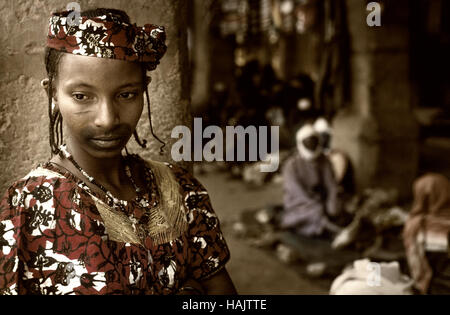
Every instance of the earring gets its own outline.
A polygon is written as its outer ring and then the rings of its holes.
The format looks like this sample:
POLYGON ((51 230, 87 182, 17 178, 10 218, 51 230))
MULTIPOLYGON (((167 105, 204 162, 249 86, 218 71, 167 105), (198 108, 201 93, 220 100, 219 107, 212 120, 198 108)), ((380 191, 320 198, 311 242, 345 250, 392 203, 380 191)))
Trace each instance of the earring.
POLYGON ((41 88, 42 87, 46 89, 48 88, 49 80, 50 79, 46 78, 40 81, 41 88))
POLYGON ((145 140, 145 139, 141 141, 140 138, 137 133, 137 130, 135 130, 133 134, 136 141, 142 148, 147 148, 147 140, 145 140))
POLYGON ((52 97, 52 101, 51 105, 52 113, 54 111, 56 107, 57 107, 53 98, 52 97))

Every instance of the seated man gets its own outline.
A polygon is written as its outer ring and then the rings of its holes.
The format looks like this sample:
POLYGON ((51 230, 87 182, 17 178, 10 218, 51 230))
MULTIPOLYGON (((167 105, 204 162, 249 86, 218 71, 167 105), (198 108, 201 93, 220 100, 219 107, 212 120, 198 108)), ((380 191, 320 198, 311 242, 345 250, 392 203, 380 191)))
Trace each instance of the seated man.
POLYGON ((303 127, 299 129, 296 135, 297 147, 297 152, 287 160, 283 169, 284 187, 284 208, 280 215, 280 228, 293 230, 296 234, 308 237, 330 237, 340 231, 339 226, 333 223, 333 218, 339 215, 339 209, 337 201, 337 197, 338 187, 334 177, 331 165, 327 157, 323 153, 320 144, 319 136, 312 124, 307 123, 303 127))

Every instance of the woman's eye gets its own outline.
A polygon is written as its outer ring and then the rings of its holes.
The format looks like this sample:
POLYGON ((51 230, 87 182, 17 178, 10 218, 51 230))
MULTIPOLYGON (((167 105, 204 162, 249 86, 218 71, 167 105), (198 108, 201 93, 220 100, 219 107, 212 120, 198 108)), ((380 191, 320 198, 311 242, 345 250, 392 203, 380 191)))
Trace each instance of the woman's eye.
POLYGON ((124 92, 119 95, 120 98, 127 100, 133 99, 137 94, 138 93, 132 92, 124 92))
POLYGON ((79 101, 86 101, 88 98, 88 96, 84 94, 80 93, 75 93, 71 96, 76 100, 79 101))

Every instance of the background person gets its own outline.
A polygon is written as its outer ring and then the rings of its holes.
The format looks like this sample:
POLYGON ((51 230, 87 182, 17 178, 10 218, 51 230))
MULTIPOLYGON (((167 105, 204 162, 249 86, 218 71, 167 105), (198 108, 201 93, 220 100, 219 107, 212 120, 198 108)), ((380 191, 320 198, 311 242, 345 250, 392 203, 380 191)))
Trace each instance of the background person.
POLYGON ((339 227, 332 222, 332 218, 338 215, 337 194, 337 185, 335 181, 331 164, 323 153, 319 143, 319 136, 312 124, 308 123, 299 129, 296 135, 297 143, 297 151, 292 157, 287 160, 283 169, 284 189, 284 206, 280 216, 280 227, 293 230, 297 234, 309 237, 318 237, 327 235, 333 235, 339 231, 339 227))
POLYGON ((414 182, 413 189, 414 198, 412 208, 404 227, 403 236, 409 270, 414 281, 414 285, 420 294, 450 294, 450 260, 448 255, 449 251, 450 215, 450 182, 446 177, 440 174, 430 173, 419 178, 414 182))

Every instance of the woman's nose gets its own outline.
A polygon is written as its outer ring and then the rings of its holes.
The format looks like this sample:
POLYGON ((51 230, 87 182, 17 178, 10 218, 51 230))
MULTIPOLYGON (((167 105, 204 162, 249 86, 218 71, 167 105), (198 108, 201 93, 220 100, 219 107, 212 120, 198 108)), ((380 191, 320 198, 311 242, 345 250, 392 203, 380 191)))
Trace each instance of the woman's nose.
POLYGON ((105 129, 111 129, 120 122, 119 115, 113 101, 108 99, 105 99, 99 104, 97 112, 95 119, 95 125, 98 127, 105 129))

